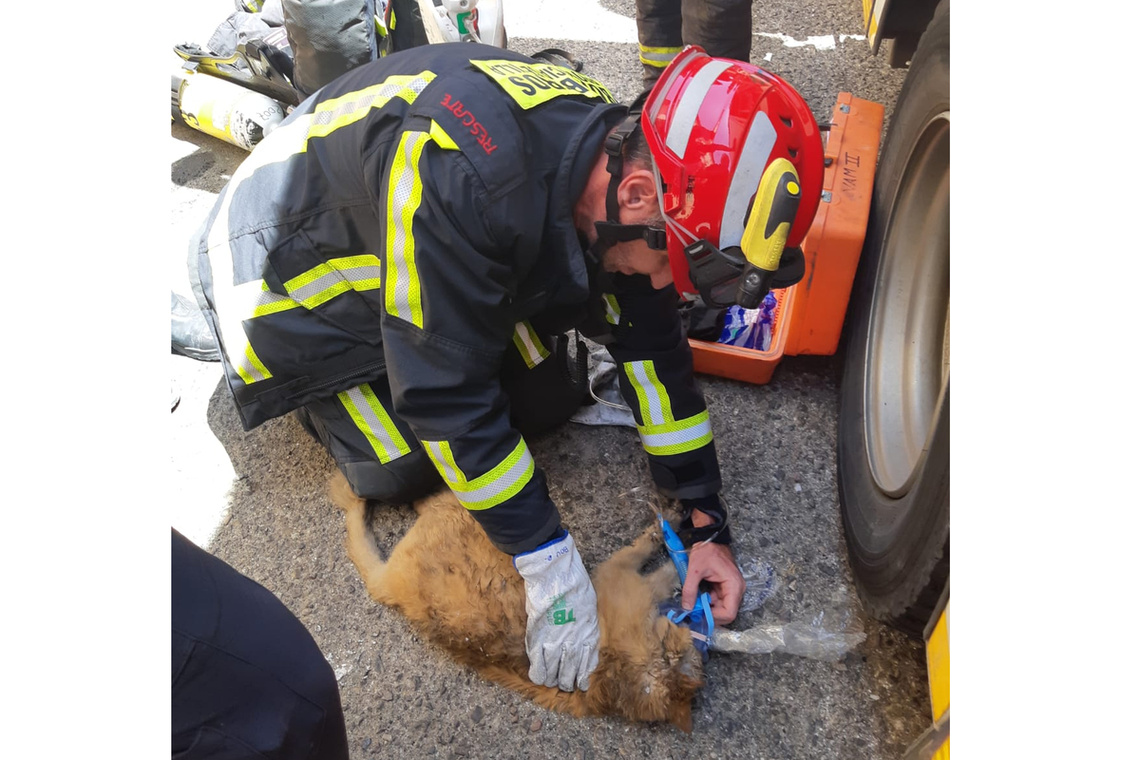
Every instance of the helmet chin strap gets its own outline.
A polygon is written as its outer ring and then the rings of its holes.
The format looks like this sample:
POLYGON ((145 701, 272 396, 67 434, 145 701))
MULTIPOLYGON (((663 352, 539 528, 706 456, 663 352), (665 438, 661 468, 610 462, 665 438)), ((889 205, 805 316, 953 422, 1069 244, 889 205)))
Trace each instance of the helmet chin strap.
POLYGON ((620 219, 620 209, 617 196, 618 188, 623 177, 623 152, 625 143, 639 126, 641 107, 644 97, 644 93, 631 107, 628 115, 615 130, 608 134, 604 144, 607 160, 606 169, 610 176, 606 197, 607 221, 594 223, 599 241, 590 249, 599 260, 601 253, 616 243, 642 239, 653 250, 667 250, 666 232, 664 228, 643 224, 621 224, 620 219))

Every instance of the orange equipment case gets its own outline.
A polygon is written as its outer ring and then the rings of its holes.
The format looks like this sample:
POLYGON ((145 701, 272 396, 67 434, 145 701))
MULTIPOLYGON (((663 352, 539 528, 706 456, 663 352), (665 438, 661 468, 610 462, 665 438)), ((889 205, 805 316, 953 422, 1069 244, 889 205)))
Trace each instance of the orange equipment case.
POLYGON ((825 131, 823 197, 802 246, 805 259, 804 279, 790 288, 772 291, 778 303, 773 316, 771 345, 765 351, 691 339, 695 371, 758 384, 767 383, 784 355, 832 355, 837 350, 844 318, 866 230, 885 109, 880 104, 855 98, 849 93, 839 93, 829 129, 825 131))

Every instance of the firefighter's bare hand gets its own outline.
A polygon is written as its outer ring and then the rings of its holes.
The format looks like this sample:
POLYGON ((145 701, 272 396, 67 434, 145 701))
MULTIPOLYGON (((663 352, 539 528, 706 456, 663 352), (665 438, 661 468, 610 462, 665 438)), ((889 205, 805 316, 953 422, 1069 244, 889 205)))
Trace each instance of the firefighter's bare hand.
MULTIPOLYGON (((745 582, 729 546, 715 543, 699 542, 689 550, 689 565, 685 583, 682 592, 682 608, 690 611, 696 603, 701 581, 709 583, 711 608, 715 624, 724 625, 731 623, 737 616, 745 588, 745 582)), ((695 526, 699 527, 706 515, 694 509, 692 520, 695 526)))

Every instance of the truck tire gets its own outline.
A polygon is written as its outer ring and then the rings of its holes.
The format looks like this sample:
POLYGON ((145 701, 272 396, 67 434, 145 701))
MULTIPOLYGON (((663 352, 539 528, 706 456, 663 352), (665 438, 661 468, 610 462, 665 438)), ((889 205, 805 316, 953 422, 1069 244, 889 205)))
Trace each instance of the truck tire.
POLYGON ((941 0, 918 45, 891 119, 877 174, 866 241, 852 293, 841 390, 837 453, 839 490, 846 540, 858 591, 869 615, 919 637, 949 578, 949 394, 950 46, 949 0, 941 0))

